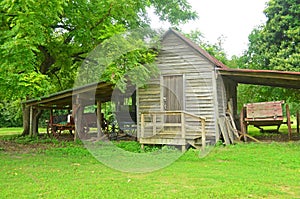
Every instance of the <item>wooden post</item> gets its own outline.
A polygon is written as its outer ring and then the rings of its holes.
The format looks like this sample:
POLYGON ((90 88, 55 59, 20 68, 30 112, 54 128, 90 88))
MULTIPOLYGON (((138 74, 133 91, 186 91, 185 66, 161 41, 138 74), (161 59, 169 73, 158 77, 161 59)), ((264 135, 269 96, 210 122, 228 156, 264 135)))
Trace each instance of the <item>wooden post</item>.
POLYGON ((290 112, 288 104, 286 104, 286 114, 287 118, 288 132, 289 139, 290 141, 292 136, 291 121, 290 116, 290 112))
POLYGON ((97 110, 96 114, 97 120, 97 136, 98 138, 102 136, 103 135, 102 128, 101 129, 103 118, 102 119, 101 108, 101 101, 99 100, 97 100, 97 110))
POLYGON ((82 106, 81 101, 78 94, 76 97, 75 103, 72 108, 73 109, 72 113, 74 114, 75 130, 74 137, 74 141, 75 141, 82 136, 80 136, 81 134, 83 129, 82 128, 82 124, 83 116, 82 118, 83 112, 83 104, 82 106))
POLYGON ((300 133, 299 130, 300 120, 299 109, 296 114, 296 118, 297 130, 298 135, 300 133))
POLYGON ((144 129, 145 125, 144 127, 145 124, 144 115, 142 112, 141 117, 141 138, 144 138, 144 129))
POLYGON ((184 112, 181 112, 181 126, 182 138, 185 138, 185 133, 186 135, 185 128, 185 117, 184 112))
POLYGON ((30 110, 29 125, 29 136, 32 136, 33 134, 33 106, 30 106, 30 110))
POLYGON ((240 120, 241 132, 245 142, 247 141, 247 135, 246 137, 247 131, 247 125, 245 121, 245 117, 246 107, 243 107, 240 114, 240 120))
POLYGON ((153 135, 156 135, 156 128, 157 130, 156 126, 157 126, 156 120, 157 118, 155 112, 152 117, 153 123, 153 135))
POLYGON ((204 151, 206 146, 206 140, 205 125, 205 120, 203 119, 201 119, 202 133, 202 151, 204 151))

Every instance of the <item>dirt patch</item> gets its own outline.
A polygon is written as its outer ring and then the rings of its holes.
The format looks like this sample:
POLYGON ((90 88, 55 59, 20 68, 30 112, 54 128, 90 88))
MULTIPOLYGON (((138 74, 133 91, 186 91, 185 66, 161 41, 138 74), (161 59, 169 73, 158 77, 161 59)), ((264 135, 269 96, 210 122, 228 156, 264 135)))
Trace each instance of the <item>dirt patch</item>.
POLYGON ((51 143, 42 143, 24 144, 20 144, 13 141, 6 141, 0 140, 0 150, 9 153, 25 153, 36 152, 48 149, 54 147, 55 145, 51 143))
POLYGON ((292 134, 291 138, 291 140, 287 134, 273 133, 265 133, 264 135, 256 136, 254 137, 257 139, 261 141, 264 141, 269 142, 267 141, 273 142, 271 141, 278 142, 284 142, 295 141, 299 141, 300 139, 300 135, 298 134, 292 134))

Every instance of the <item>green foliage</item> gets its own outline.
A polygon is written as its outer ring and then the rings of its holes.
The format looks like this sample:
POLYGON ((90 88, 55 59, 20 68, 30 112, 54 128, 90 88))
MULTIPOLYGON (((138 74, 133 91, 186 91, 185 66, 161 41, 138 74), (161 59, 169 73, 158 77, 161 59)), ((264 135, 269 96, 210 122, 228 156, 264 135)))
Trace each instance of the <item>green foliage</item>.
POLYGON ((248 59, 248 68, 268 69, 290 71, 300 71, 299 65, 300 61, 300 50, 299 46, 300 38, 299 31, 300 33, 300 13, 299 2, 296 0, 270 0, 267 7, 264 12, 268 19, 265 25, 259 27, 253 30, 249 37, 250 44, 247 55, 248 59))
MULTIPOLYGON (((153 8, 162 20, 166 20, 175 25, 186 22, 197 17, 186 0, 175 1, 171 0, 153 0, 149 1, 121 0, 106 0, 96 1, 76 0, 72 1, 66 0, 53 0, 49 1, 43 0, 38 1, 26 0, 19 1, 3 0, 0 5, 0 101, 6 101, 15 105, 15 101, 25 100, 35 98, 73 87, 79 69, 90 52, 96 47, 116 35, 135 29, 150 27, 150 21, 147 15, 149 7, 153 8)), ((152 64, 158 51, 149 49, 144 46, 128 52, 106 66, 107 70, 100 80, 116 83, 123 91, 128 80, 125 76, 130 76, 130 80, 133 84, 140 85, 156 70, 156 66, 152 64)), ((19 113, 7 116, 10 111, 6 110, 0 114, 0 119, 4 119, 0 126, 6 126, 19 125, 19 113), (11 119, 8 123, 7 118, 11 119)), ((93 76, 98 73, 86 70, 85 72, 90 72, 89 76, 93 76)))
POLYGON ((13 101, 9 101, 3 100, 5 101, 0 101, 0 128, 3 127, 11 127, 22 126, 22 115, 21 111, 20 102, 19 100, 13 101))
POLYGON ((156 152, 160 151, 160 150, 164 152, 177 150, 176 148, 173 148, 169 146, 160 146, 148 145, 144 146, 144 149, 141 149, 141 144, 137 142, 133 141, 121 141, 119 142, 115 142, 114 144, 118 147, 126 151, 137 153, 143 153, 156 152))
MULTIPOLYGON (((300 71, 300 49, 299 45, 300 41, 300 9, 298 0, 270 0, 267 5, 267 7, 264 12, 267 18, 267 23, 254 29, 249 36, 249 45, 248 50, 244 56, 239 59, 245 64, 240 64, 240 68, 272 70, 295 71, 300 71)), ((292 112, 300 108, 297 104, 300 99, 300 92, 297 90, 268 87, 254 86, 244 86, 244 85, 239 88, 241 103, 260 101, 284 100, 291 105, 292 112)))
POLYGON ((208 52, 208 53, 216 58, 223 63, 227 65, 230 65, 230 61, 227 59, 226 54, 222 46, 225 38, 222 36, 221 35, 218 39, 218 42, 214 44, 211 44, 210 42, 203 40, 205 39, 203 35, 200 30, 196 29, 197 30, 193 30, 189 33, 185 34, 186 38, 187 37, 197 44, 202 48, 208 52))
MULTIPOLYGON (((128 30, 137 28, 148 27, 150 23, 147 14, 147 9, 153 7, 162 19, 170 22, 175 25, 196 18, 195 12, 191 11, 191 7, 186 0, 177 1, 161 0, 144 1, 122 0, 88 1, 84 0, 66 1, 68 0, 38 1, 25 0, 23 1, 13 1, 5 0, 0 2, 0 17, 1 21, 0 32, 0 88, 1 86, 0 97, 6 97, 9 95, 17 99, 32 98, 68 88, 72 87, 78 68, 89 52, 97 46, 114 35, 128 30)), ((142 69, 141 65, 136 64, 137 59, 133 59, 127 64, 133 64, 138 72, 152 72, 148 68, 142 69)), ((154 59, 148 56, 148 51, 140 51, 142 59, 154 59)), ((113 69, 117 74, 119 69, 116 65, 113 69)))

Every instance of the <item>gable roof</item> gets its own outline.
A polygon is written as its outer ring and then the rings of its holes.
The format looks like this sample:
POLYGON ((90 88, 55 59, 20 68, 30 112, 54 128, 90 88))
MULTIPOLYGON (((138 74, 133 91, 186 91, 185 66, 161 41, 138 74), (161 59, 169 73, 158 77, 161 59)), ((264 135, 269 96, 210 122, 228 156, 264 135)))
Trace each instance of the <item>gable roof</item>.
POLYGON ((173 29, 169 29, 162 38, 164 38, 169 34, 173 34, 183 41, 189 46, 195 50, 216 66, 218 67, 218 70, 221 76, 229 78, 237 83, 247 84, 260 85, 279 87, 288 88, 300 89, 300 72, 283 71, 269 70, 262 70, 240 69, 232 69, 227 66, 196 44, 182 34, 177 31, 173 29))
POLYGON ((227 69, 228 67, 220 61, 213 56, 209 54, 209 53, 189 39, 182 34, 175 30, 170 28, 164 35, 163 38, 164 38, 169 34, 173 33, 174 34, 180 39, 183 41, 189 46, 195 50, 216 66, 220 68, 227 69))

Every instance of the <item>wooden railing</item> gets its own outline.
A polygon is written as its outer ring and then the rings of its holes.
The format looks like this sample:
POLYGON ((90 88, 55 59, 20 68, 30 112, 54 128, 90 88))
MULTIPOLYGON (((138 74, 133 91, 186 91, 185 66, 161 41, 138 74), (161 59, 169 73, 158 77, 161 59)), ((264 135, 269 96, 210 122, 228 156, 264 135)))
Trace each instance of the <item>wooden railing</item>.
POLYGON ((188 123, 186 123, 186 118, 191 117, 189 118, 193 118, 196 122, 200 122, 201 140, 202 148, 204 149, 206 144, 206 140, 205 125, 206 118, 189 113, 185 111, 153 111, 149 112, 146 112, 141 114, 141 138, 145 138, 145 129, 148 127, 152 127, 152 135, 156 135, 157 133, 158 127, 162 128, 163 127, 167 127, 171 128, 174 127, 181 128, 181 138, 186 138, 187 129, 188 123), (180 117, 180 121, 171 123, 165 121, 165 116, 176 116, 180 117), (150 116, 150 121, 145 121, 145 116, 150 116), (160 116, 160 120, 158 122, 157 120, 160 116))

